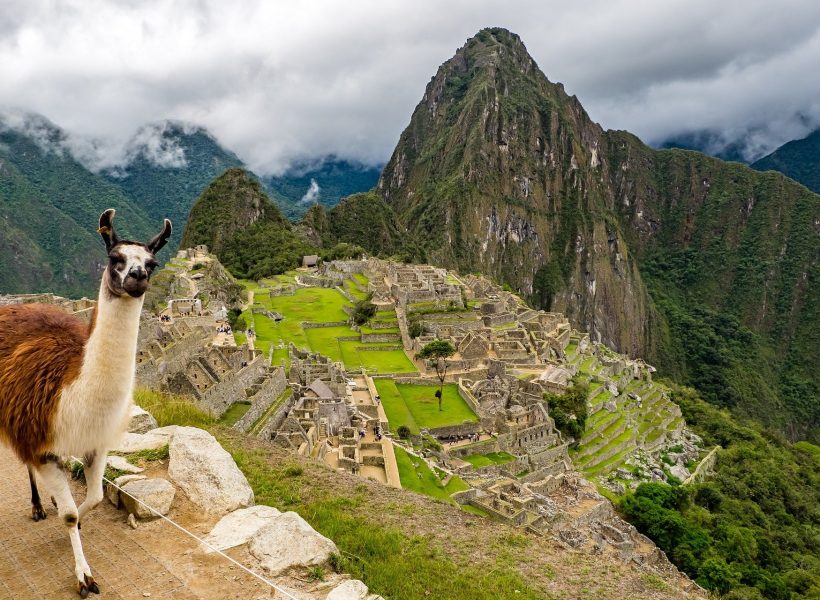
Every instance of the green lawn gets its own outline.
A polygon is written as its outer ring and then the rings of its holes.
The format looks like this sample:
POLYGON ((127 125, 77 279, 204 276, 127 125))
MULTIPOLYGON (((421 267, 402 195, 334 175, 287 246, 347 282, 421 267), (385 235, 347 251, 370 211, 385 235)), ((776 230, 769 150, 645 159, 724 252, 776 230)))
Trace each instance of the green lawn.
POLYGON ((360 287, 367 288, 368 282, 369 284, 369 279, 365 275, 361 273, 352 273, 351 275, 354 280, 358 283, 360 287))
MULTIPOLYGON (((383 351, 361 350, 362 347, 395 347, 398 343, 363 343, 359 341, 339 341, 344 337, 359 337, 359 333, 346 326, 325 327, 303 329, 302 323, 346 322, 349 318, 342 308, 350 303, 338 290, 326 288, 298 288, 293 296, 282 296, 270 298, 266 295, 256 296, 254 305, 283 314, 284 319, 277 322, 262 314, 251 315, 249 310, 244 313, 249 324, 254 323, 256 331, 255 347, 267 355, 271 346, 275 346, 273 364, 278 366, 283 358, 287 361, 287 348, 279 349, 279 345, 293 343, 299 348, 321 353, 335 361, 342 361, 347 369, 357 370, 363 367, 370 371, 386 373, 412 373, 417 371, 413 363, 402 350, 387 350, 383 351)), ((395 319, 395 311, 382 311, 382 313, 395 319)), ((253 282, 242 282, 252 288, 257 285, 253 282)))
POLYGON ((399 384, 387 379, 376 379, 375 383, 390 424, 391 431, 395 432, 402 425, 407 425, 413 434, 417 434, 423 428, 433 428, 459 424, 465 421, 477 422, 478 418, 469 406, 459 395, 455 384, 444 385, 442 406, 443 410, 439 411, 437 401, 434 395, 438 387, 434 386, 407 384, 399 384))
POLYGON ((446 486, 442 486, 442 482, 437 474, 433 472, 423 460, 408 453, 397 445, 394 449, 402 487, 425 495, 452 503, 451 494, 468 489, 467 485, 457 476, 452 477, 446 486))
POLYGON ((230 427, 240 420, 251 407, 251 403, 241 402, 236 402, 230 406, 220 419, 219 423, 230 427))
POLYGON ((493 452, 485 454, 479 454, 466 456, 462 459, 476 467, 482 467, 497 464, 504 464, 515 460, 514 456, 506 452, 493 452))

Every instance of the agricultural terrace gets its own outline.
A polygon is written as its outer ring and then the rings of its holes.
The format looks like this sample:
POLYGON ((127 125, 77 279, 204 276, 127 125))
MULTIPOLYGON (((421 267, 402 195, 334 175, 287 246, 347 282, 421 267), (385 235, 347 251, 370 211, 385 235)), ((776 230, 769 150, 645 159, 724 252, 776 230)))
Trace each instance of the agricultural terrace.
POLYGON ((434 395, 438 389, 438 385, 422 385, 397 383, 391 379, 377 378, 373 380, 381 398, 381 402, 390 423, 391 431, 397 431, 401 425, 406 425, 414 435, 422 429, 456 425, 466 422, 477 422, 478 418, 472 409, 459 395, 455 384, 448 384, 443 387, 442 410, 438 409, 438 402, 434 395))
POLYGON ((409 453, 399 446, 395 446, 394 449, 402 488, 407 489, 438 499, 453 503, 450 494, 468 489, 467 485, 457 476, 453 475, 444 486, 443 480, 447 474, 438 469, 432 471, 424 460, 414 455, 409 453))
MULTIPOLYGON (((273 361, 276 365, 283 359, 287 360, 287 346, 291 341, 299 348, 321 353, 336 361, 341 361, 349 371, 364 369, 372 372, 391 373, 416 373, 416 368, 397 342, 362 342, 360 333, 354 330, 347 324, 349 317, 344 308, 352 304, 339 290, 330 288, 297 287, 292 295, 270 296, 266 291, 265 284, 272 287, 293 282, 292 276, 286 275, 274 280, 264 280, 261 286, 255 282, 241 281, 246 288, 253 291, 253 305, 243 312, 248 323, 256 332, 255 347, 267 354, 270 347, 274 346, 273 361), (252 307, 283 315, 283 320, 277 321, 263 314, 252 313, 252 307), (303 328, 303 323, 331 325, 324 327, 303 328)), ((376 318, 386 319, 391 317, 383 311, 376 318)), ((245 338, 238 331, 235 335, 238 343, 245 338)), ((389 310, 394 320, 395 312, 389 310)))

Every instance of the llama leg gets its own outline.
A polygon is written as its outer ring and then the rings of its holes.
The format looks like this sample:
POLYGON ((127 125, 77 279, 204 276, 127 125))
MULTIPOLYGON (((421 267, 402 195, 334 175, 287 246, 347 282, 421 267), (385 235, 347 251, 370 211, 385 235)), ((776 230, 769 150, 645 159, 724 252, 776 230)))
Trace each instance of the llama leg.
POLYGON ((33 469, 30 465, 27 466, 31 490, 32 518, 35 522, 46 519, 46 513, 42 505, 33 469))
POLYGON ((75 562, 76 589, 82 598, 86 598, 90 592, 99 593, 99 588, 93 578, 83 553, 78 526, 79 517, 76 505, 73 499, 66 474, 53 458, 44 458, 42 465, 38 467, 38 474, 42 483, 53 495, 57 503, 59 516, 67 526, 75 562))
POLYGON ((105 469, 107 451, 93 452, 85 457, 85 466, 84 471, 87 488, 87 492, 86 497, 79 507, 78 515, 81 522, 86 514, 100 503, 104 497, 103 486, 103 477, 105 469))

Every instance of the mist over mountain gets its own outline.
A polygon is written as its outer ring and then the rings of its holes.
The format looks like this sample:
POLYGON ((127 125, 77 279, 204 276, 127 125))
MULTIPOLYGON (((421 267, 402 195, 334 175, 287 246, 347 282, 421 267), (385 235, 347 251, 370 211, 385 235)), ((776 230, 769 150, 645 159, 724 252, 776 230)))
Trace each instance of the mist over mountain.
POLYGON ((805 138, 788 142, 770 154, 754 162, 751 166, 758 171, 776 170, 801 183, 816 193, 820 193, 820 129, 817 129, 805 138))

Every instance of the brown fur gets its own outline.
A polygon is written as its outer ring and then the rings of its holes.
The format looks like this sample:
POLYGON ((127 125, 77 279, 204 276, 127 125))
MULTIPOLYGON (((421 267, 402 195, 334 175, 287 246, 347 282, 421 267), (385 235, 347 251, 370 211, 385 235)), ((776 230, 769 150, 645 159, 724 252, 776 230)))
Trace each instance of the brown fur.
POLYGON ((31 465, 49 449, 54 418, 56 414, 62 389, 75 380, 79 374, 88 337, 88 326, 76 318, 51 305, 29 304, 0 307, 0 438, 7 442, 23 462, 31 465))

